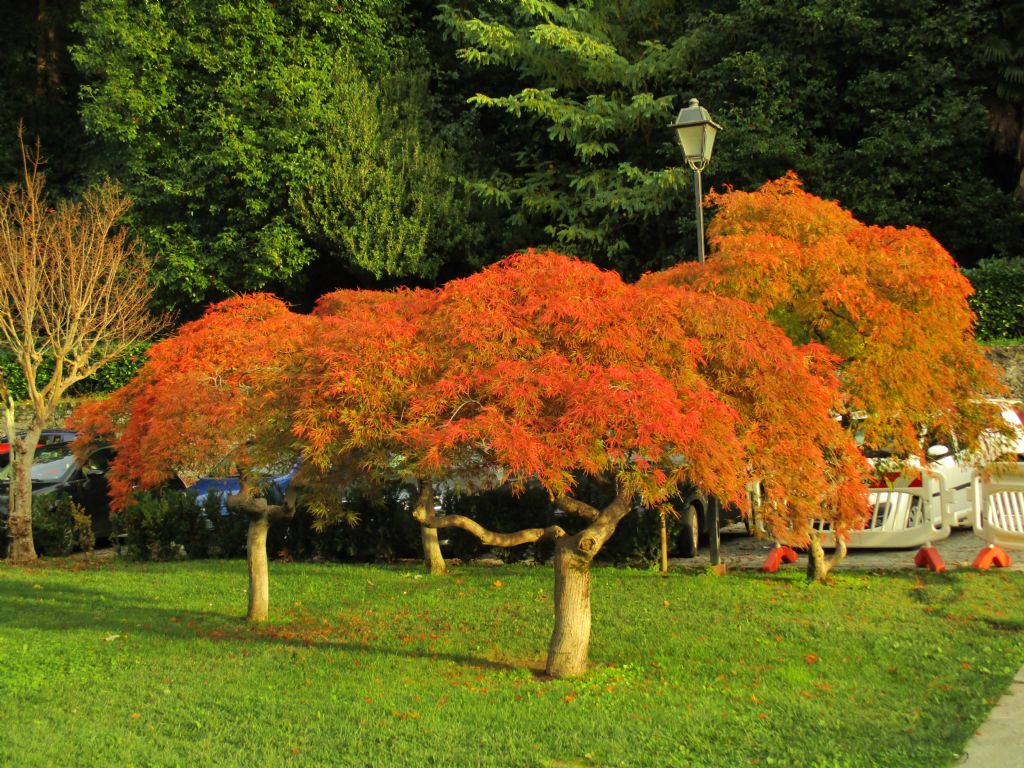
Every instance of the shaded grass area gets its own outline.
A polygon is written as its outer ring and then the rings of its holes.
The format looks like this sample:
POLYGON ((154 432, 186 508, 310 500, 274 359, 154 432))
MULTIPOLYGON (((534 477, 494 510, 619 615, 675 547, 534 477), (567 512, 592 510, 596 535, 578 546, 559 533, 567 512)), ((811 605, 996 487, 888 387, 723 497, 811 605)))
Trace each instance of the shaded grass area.
POLYGON ((799 575, 673 573, 668 579, 643 571, 600 568, 594 576, 593 670, 581 681, 553 681, 540 675, 551 625, 552 573, 547 567, 463 567, 438 580, 403 568, 272 563, 272 621, 258 629, 244 625, 246 566, 240 560, 74 567, 65 561, 24 569, 0 567, 0 765, 689 766, 949 766, 1024 661, 1024 573, 839 574, 830 588, 807 585, 799 575))

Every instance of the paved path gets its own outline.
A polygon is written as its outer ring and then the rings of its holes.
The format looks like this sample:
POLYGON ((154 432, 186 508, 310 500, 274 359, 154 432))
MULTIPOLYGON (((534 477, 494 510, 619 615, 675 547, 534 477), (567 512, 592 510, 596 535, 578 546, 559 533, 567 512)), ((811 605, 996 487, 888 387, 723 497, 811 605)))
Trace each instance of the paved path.
POLYGON ((966 746, 964 756, 958 764, 962 768, 1024 768, 1024 668, 1022 668, 1013 681, 1008 692, 1003 696, 966 746))

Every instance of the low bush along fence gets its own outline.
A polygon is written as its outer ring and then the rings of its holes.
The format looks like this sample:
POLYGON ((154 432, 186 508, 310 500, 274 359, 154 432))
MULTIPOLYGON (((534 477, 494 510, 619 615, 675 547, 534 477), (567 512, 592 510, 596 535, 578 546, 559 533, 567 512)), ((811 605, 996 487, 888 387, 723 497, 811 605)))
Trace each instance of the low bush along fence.
MULTIPOLYGON (((302 560, 328 560, 358 562, 389 562, 422 557, 419 528, 409 512, 416 496, 409 487, 395 485, 372 492, 348 493, 345 502, 358 518, 357 524, 333 523, 318 531, 309 512, 300 506, 292 520, 271 525, 268 537, 268 551, 275 557, 302 560)), ((115 541, 123 554, 133 559, 154 560, 245 557, 247 518, 225 508, 219 495, 211 494, 200 503, 194 493, 178 490, 164 490, 139 495, 134 503, 113 518, 115 541)), ((444 495, 439 499, 445 513, 470 515, 490 529, 507 531, 558 524, 571 530, 574 519, 560 516, 543 490, 532 489, 517 497, 503 489, 467 496, 444 495)), ((67 500, 55 503, 51 501, 35 508, 33 526, 37 548, 49 557, 91 550, 95 544, 88 517, 67 500)), ((660 551, 660 518, 657 512, 640 510, 627 518, 602 552, 604 560, 646 565, 656 562, 660 551)), ((531 544, 509 550, 484 548, 475 537, 458 529, 447 529, 441 532, 445 557, 468 559, 491 553, 511 562, 528 558, 544 561, 551 555, 551 544, 531 544)), ((681 539, 681 523, 670 516, 667 527, 671 543, 681 539)), ((600 489, 587 489, 592 501, 599 502, 600 489)), ((0 518, 0 554, 4 548, 3 522, 0 518)))

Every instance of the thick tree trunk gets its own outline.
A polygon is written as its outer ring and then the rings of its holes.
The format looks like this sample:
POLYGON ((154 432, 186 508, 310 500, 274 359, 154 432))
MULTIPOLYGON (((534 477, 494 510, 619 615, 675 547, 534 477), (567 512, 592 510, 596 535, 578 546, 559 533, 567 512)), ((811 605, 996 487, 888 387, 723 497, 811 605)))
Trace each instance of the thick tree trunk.
POLYGON ((447 567, 440 548, 438 533, 437 529, 421 525, 421 538, 423 549, 425 566, 428 572, 432 575, 445 575, 447 572, 447 567))
POLYGON ((587 668, 591 627, 591 580, 590 559, 576 553, 575 536, 561 539, 557 542, 554 557, 555 583, 554 599, 555 625, 549 647, 546 669, 547 674, 557 678, 576 677, 583 675, 587 668))
POLYGON ((419 522, 434 528, 456 527, 471 533, 488 546, 511 547, 543 540, 555 541, 554 567, 555 571, 555 627, 550 641, 546 672, 553 677, 578 677, 587 670, 591 624, 590 586, 591 582, 590 562, 631 509, 632 496, 620 490, 613 502, 601 510, 566 495, 557 496, 557 503, 561 509, 586 521, 588 526, 570 538, 560 526, 521 530, 514 533, 500 533, 488 530, 469 518, 459 515, 434 515, 432 505, 417 503, 412 516, 419 522))
POLYGON ((282 505, 269 505, 265 498, 258 496, 257 486, 244 474, 240 480, 241 487, 239 493, 228 497, 225 502, 229 509, 246 514, 249 519, 247 542, 247 555, 249 575, 249 596, 247 621, 254 622, 266 621, 269 615, 269 576, 267 550, 267 535, 271 519, 288 519, 294 514, 294 508, 290 498, 291 494, 286 494, 286 503, 282 505))
POLYGON ((250 515, 247 540, 247 551, 249 578, 249 595, 247 621, 254 622, 262 622, 267 620, 269 615, 269 574, 266 542, 270 519, 265 515, 250 515))
POLYGON ((37 560, 32 528, 32 491, 31 468, 42 427, 36 424, 23 436, 15 438, 12 412, 8 411, 6 416, 10 448, 11 476, 8 492, 8 533, 10 540, 8 559, 14 563, 28 563, 37 560))
MULTIPOLYGON (((421 539, 425 566, 430 575, 443 575, 447 573, 447 568, 440 547, 437 528, 427 526, 421 522, 421 539)), ((413 512, 413 518, 421 521, 434 517, 434 501, 432 483, 428 480, 422 480, 420 490, 416 508, 413 512)))
POLYGON ((808 580, 820 583, 827 582, 830 571, 844 559, 847 551, 846 541, 836 533, 836 547, 831 557, 826 558, 819 534, 815 531, 812 535, 808 555, 807 576, 808 580))

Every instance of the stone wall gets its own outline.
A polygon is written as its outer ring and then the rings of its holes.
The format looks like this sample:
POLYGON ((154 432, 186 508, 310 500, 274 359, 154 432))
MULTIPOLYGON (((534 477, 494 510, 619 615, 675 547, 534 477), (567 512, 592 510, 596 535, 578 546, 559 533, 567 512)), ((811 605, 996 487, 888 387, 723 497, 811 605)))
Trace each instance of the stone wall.
MULTIPOLYGON (((70 415, 74 408, 83 400, 79 398, 65 400, 61 402, 47 421, 46 427, 50 429, 58 429, 63 428, 65 421, 70 415)), ((25 405, 15 405, 15 423, 18 430, 23 430, 27 427, 32 416, 31 410, 25 405)), ((2 423, 4 419, 0 418, 0 434, 5 430, 2 423)))
POLYGON ((986 352, 989 359, 1005 372, 1003 379, 1010 389, 1014 398, 1024 400, 1024 344, 1019 345, 987 347, 986 352))

